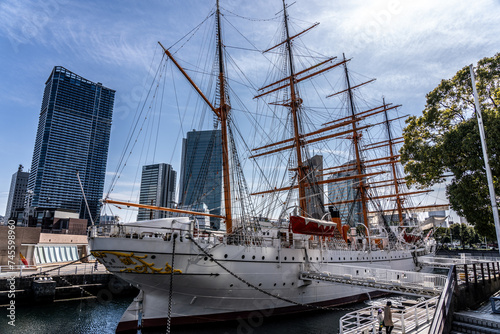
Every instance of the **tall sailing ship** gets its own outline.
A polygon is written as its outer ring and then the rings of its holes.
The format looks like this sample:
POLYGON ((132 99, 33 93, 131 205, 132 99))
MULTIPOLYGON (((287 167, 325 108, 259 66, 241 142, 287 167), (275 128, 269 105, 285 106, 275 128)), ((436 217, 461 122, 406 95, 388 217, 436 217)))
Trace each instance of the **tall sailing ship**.
POLYGON ((105 199, 106 204, 170 212, 171 217, 114 225, 108 233, 101 233, 99 226, 91 227, 88 237, 92 253, 112 273, 139 288, 140 292, 121 318, 116 332, 134 331, 140 328, 168 328, 172 325, 225 321, 261 316, 280 315, 340 305, 365 299, 376 292, 368 288, 312 280, 302 276, 303 272, 332 273, 339 264, 363 267, 415 270, 417 266, 416 256, 431 251, 429 245, 410 236, 411 222, 405 208, 409 203, 404 201, 411 194, 406 188, 398 163, 397 145, 402 140, 393 136, 390 115, 400 106, 384 103, 369 107, 357 102, 357 93, 368 82, 356 83, 348 69, 348 58, 323 57, 315 63, 303 65, 319 54, 295 51, 299 39, 318 24, 292 34, 287 6, 283 0, 280 23, 283 29, 278 44, 262 52, 269 59, 277 59, 270 67, 278 73, 268 76, 268 83, 258 90, 254 97, 264 109, 253 116, 245 110, 246 116, 262 129, 262 135, 242 135, 235 121, 242 109, 232 110, 228 80, 226 47, 222 39, 222 16, 218 0, 213 15, 215 22, 215 69, 216 87, 211 90, 213 97, 208 97, 182 66, 175 53, 160 44, 166 61, 182 74, 214 116, 214 125, 221 132, 219 146, 222 153, 222 209, 220 214, 201 212, 184 205, 169 208, 105 199), (246 168, 236 150, 236 134, 252 139, 257 148, 241 145, 250 160, 259 165, 249 187, 243 175, 246 168), (226 231, 200 228, 199 219, 203 216, 222 221, 226 231), (335 70, 345 88, 323 93, 335 70), (324 83, 314 86, 317 79, 324 83), (373 120, 382 115, 382 121, 373 120))

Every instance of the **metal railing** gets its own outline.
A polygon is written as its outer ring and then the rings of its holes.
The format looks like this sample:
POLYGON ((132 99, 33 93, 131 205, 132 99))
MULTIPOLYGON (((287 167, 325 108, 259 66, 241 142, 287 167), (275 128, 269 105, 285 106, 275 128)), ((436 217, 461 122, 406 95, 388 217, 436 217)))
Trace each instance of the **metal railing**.
POLYGON ((99 273, 108 273, 108 271, 102 264, 98 264, 97 270, 95 264, 96 263, 78 263, 69 265, 65 264, 61 264, 45 266, 26 266, 22 265, 10 266, 0 266, 0 278, 6 278, 14 276, 16 277, 20 277, 37 274, 42 274, 47 271, 50 271, 50 276, 71 275, 83 275, 99 273))
MULTIPOLYGON (((403 310, 393 309, 393 320, 395 331, 405 334, 419 329, 427 325, 431 322, 439 297, 434 297, 409 307, 405 307, 403 310)), ((377 307, 370 306, 344 315, 340 320, 340 334, 379 333, 379 323, 377 317, 377 307)))
POLYGON ((487 281, 491 283, 492 280, 500 279, 500 262, 490 262, 478 261, 480 262, 465 264, 457 264, 451 266, 448 274, 447 283, 440 297, 439 301, 429 333, 443 333, 449 331, 451 326, 454 302, 454 294, 457 290, 459 285, 465 285, 468 289, 470 284, 478 285, 480 284, 484 285, 487 281))

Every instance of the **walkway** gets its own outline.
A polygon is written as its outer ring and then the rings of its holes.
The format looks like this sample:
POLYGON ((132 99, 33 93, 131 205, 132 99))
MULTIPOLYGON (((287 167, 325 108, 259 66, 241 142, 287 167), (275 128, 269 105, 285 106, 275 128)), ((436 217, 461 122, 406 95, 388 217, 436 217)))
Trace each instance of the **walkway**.
POLYGON ((338 283, 359 286, 392 293, 398 293, 408 295, 434 297, 440 294, 446 282, 446 276, 442 275, 395 270, 376 268, 371 268, 341 265, 330 265, 331 272, 323 272, 323 273, 307 271, 302 272, 300 276, 302 280, 320 280, 325 282, 338 283))

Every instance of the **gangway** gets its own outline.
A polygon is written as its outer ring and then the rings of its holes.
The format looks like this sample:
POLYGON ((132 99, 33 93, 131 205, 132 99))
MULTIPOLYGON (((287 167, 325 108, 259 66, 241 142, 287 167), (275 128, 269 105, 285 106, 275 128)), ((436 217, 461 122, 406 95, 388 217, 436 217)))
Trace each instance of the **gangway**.
MULTIPOLYGON (((413 306, 402 309, 393 309, 393 317, 394 327, 393 334, 427 333, 434 315, 436 307, 440 297, 432 297, 413 306)), ((379 333, 379 326, 377 318, 377 307, 370 306, 353 312, 348 313, 340 319, 340 333, 344 334, 379 333)))
POLYGON ((341 265, 330 265, 331 272, 322 272, 302 271, 300 274, 300 279, 305 281, 310 280, 344 284, 358 286, 386 292, 418 296, 423 296, 432 297, 440 294, 446 282, 446 275, 431 274, 378 268, 371 268, 341 265))
MULTIPOLYGON (((444 257, 440 257, 428 256, 418 257, 418 263, 427 266, 437 268, 445 268, 447 269, 453 265, 464 264, 483 263, 492 262, 492 259, 486 258, 472 257, 468 257, 464 254, 459 258, 444 257)), ((496 257, 493 261, 499 260, 496 257)))

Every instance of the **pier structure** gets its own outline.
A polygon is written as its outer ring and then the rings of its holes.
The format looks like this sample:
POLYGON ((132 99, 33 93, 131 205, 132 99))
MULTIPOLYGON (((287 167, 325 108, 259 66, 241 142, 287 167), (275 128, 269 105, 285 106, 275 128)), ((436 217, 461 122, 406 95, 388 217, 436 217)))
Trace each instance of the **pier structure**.
MULTIPOLYGON (((489 300, 493 294, 500 294, 500 262, 496 258, 494 262, 483 259, 466 258, 464 264, 464 257, 457 259, 448 258, 424 259, 418 263, 440 268, 450 268, 444 286, 439 284, 437 289, 440 293, 415 305, 401 309, 395 309, 393 315, 394 327, 393 334, 414 334, 468 333, 497 333, 500 328, 500 314, 492 315, 496 299, 489 300), (483 312, 472 313, 466 309, 477 309, 482 307, 483 312)), ((340 320, 340 334, 378 333, 378 324, 376 308, 371 306, 344 315, 340 320)), ((367 277, 357 280, 365 286, 376 288, 377 285, 367 285, 374 278, 367 277)), ((415 291, 391 290, 396 293, 416 295, 415 291)), ((346 280, 340 280, 336 278, 336 283, 355 284, 346 280)), ((375 279, 382 288, 386 281, 379 279, 375 279)), ((405 284, 412 286, 412 278, 405 284)), ((425 286, 422 286, 421 291, 427 291, 425 286)), ((392 291, 389 289, 381 289, 381 291, 392 291)), ((423 285, 430 285, 424 280, 423 285)))
POLYGON ((343 265, 329 265, 335 269, 330 272, 318 272, 304 271, 300 274, 300 278, 304 281, 320 281, 360 286, 390 293, 398 293, 407 295, 432 297, 439 296, 446 283, 446 276, 442 275, 409 271, 393 270, 381 268, 371 268, 343 265))
POLYGON ((73 300, 94 299, 99 301, 108 299, 115 295, 136 295, 138 291, 135 287, 131 286, 107 271, 101 264, 76 262, 61 265, 31 266, 17 266, 13 268, 6 266, 0 267, 0 308, 9 305, 11 293, 15 293, 16 305, 29 304, 33 303, 40 304, 73 300), (11 287, 12 282, 15 287, 13 292, 11 287))

